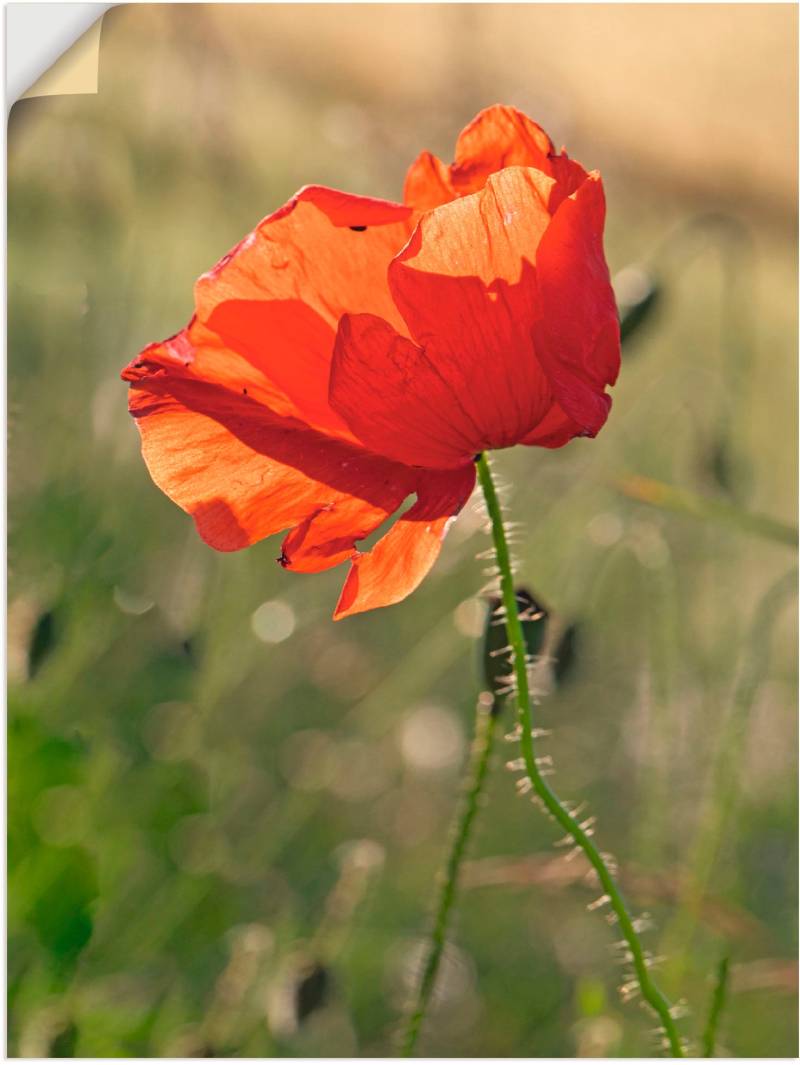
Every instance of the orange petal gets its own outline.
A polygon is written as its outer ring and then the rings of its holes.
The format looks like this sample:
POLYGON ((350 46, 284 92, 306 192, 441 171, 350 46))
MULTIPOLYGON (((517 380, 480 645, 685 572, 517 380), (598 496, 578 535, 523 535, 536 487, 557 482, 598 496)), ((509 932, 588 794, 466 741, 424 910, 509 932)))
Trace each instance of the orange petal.
POLYGON ((404 463, 433 468, 456 468, 470 462, 481 444, 481 433, 465 413, 449 381, 440 375, 421 348, 396 332, 388 323, 372 315, 345 315, 340 322, 331 370, 330 403, 367 449, 404 463))
POLYGON ((410 470, 408 479, 396 477, 387 488, 382 506, 356 497, 343 497, 312 513, 284 538, 280 559, 283 567, 295 572, 318 572, 332 567, 352 557, 355 544, 376 530, 403 502, 412 489, 413 477, 410 470))
POLYGON ((311 426, 336 435, 346 435, 345 427, 328 404, 328 386, 335 331, 319 313, 301 300, 262 299, 258 300, 229 300, 219 304, 211 315, 208 323, 228 350, 260 370, 281 399, 272 401, 273 410, 294 414, 311 426))
MULTIPOLYGON (((280 370, 268 378, 256 360, 248 359, 246 350, 229 347, 217 334, 194 318, 184 330, 163 342, 149 345, 122 371, 123 380, 142 382, 160 373, 217 384, 237 394, 247 395, 280 415, 296 418, 327 433, 352 440, 352 434, 340 417, 330 408, 327 399, 329 369, 326 365, 321 372, 315 372, 312 336, 315 326, 313 311, 298 303, 296 313, 290 312, 286 315, 298 327, 305 322, 307 346, 301 344, 299 330, 289 335, 299 343, 290 353, 307 369, 306 386, 302 394, 295 390, 296 403, 286 392, 280 370)), ((281 304, 263 303, 263 321, 270 317, 274 324, 280 322, 281 304)), ((334 332, 317 318, 317 325, 327 344, 333 346, 334 332)), ((275 334, 276 351, 282 345, 289 346, 285 335, 275 334)), ((259 317, 258 305, 253 304, 253 315, 259 317)))
MULTIPOLYGON (((285 206, 261 222, 258 227, 195 284, 197 323, 217 335, 220 343, 252 367, 285 399, 279 409, 295 411, 310 424, 330 432, 341 433, 343 425, 327 406, 328 378, 337 321, 345 311, 377 313, 403 330, 403 323, 393 304, 385 279, 389 261, 408 239, 412 225, 409 207, 316 186, 302 188, 285 206)), ((207 378, 198 353, 196 376, 207 378)))
POLYGON ((481 193, 454 201, 423 215, 411 240, 389 267, 389 285, 414 339, 424 351, 426 358, 451 391, 466 420, 478 428, 475 450, 513 445, 534 428, 549 409, 553 398, 549 383, 534 353, 530 330, 541 315, 534 269, 538 245, 551 220, 546 203, 554 181, 539 171, 513 167, 492 176, 481 193))
POLYGON ((566 414, 580 425, 585 434, 594 435, 605 421, 611 401, 604 393, 605 386, 615 383, 620 363, 619 326, 615 301, 603 252, 602 238, 605 215, 605 203, 602 182, 595 171, 573 195, 563 201, 540 243, 537 254, 537 277, 541 303, 541 316, 534 328, 537 354, 550 380, 555 397, 566 414))
POLYGON ((398 519, 389 532, 368 552, 355 557, 341 594, 334 616, 335 620, 371 609, 397 603, 414 591, 430 570, 439 554, 442 542, 451 522, 468 500, 475 483, 475 467, 471 465, 457 471, 421 471, 417 489, 418 499, 414 506, 398 519))
POLYGON ((247 396, 234 394, 218 385, 170 375, 162 372, 132 385, 129 400, 142 437, 143 456, 155 483, 176 503, 193 516, 202 539, 220 551, 238 550, 280 530, 294 527, 326 509, 337 509, 342 520, 328 531, 338 542, 347 536, 346 521, 352 521, 350 548, 363 533, 365 511, 384 517, 393 512, 414 488, 414 472, 348 444, 325 436, 292 419, 280 417, 247 396))
POLYGON ((522 112, 510 106, 495 105, 481 111, 464 129, 457 140, 454 163, 449 167, 428 152, 423 152, 409 169, 404 189, 404 201, 419 211, 431 209, 455 198, 481 191, 490 175, 510 166, 523 166, 537 169, 556 180, 550 191, 548 206, 552 214, 565 196, 569 195, 586 179, 586 172, 580 164, 569 158, 563 150, 557 155, 549 137, 541 127, 522 112))
POLYGON ((455 160, 450 170, 453 186, 462 196, 482 189, 490 175, 506 167, 515 166, 533 167, 549 174, 548 161, 554 150, 550 138, 541 127, 516 108, 502 105, 495 105, 481 111, 460 134, 456 143, 455 160))
POLYGON ((403 193, 403 201, 417 211, 424 211, 451 201, 456 195, 450 180, 450 168, 429 152, 423 151, 411 165, 406 176, 403 193))
POLYGON ((349 194, 318 186, 302 188, 289 202, 266 219, 196 283, 195 294, 198 318, 208 323, 218 306, 228 300, 300 300, 318 313, 333 329, 344 311, 376 313, 390 320, 395 313, 385 283, 385 267, 411 234, 411 209, 403 205, 349 194))

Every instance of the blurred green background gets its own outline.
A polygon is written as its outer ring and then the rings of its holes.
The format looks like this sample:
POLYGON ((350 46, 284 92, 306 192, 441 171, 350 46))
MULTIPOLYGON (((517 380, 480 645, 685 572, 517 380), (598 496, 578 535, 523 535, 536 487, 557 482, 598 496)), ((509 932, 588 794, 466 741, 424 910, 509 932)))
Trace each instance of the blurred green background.
MULTIPOLYGON (((305 182, 398 199, 407 163, 425 146, 449 160, 457 133, 479 108, 499 101, 520 105, 586 165, 603 170, 609 204, 607 254, 623 302, 653 280, 659 298, 627 341, 611 419, 599 437, 554 452, 522 448, 496 455, 495 467, 510 488, 521 578, 552 611, 550 640, 567 668, 539 709, 563 797, 588 799, 602 846, 617 856, 630 905, 653 920, 645 936, 666 991, 690 1005, 682 1031, 698 1040, 719 958, 731 956, 733 997, 721 1021, 720 1050, 739 1057, 796 1055, 796 608, 792 548, 743 521, 745 510, 791 524, 796 516, 796 8, 776 5, 119 6, 103 20, 99 94, 26 100, 12 108, 9 136, 9 1053, 21 1056, 380 1056, 394 1053, 399 1018, 419 956, 468 749, 479 677, 475 661, 486 538, 471 507, 458 519, 432 575, 405 604, 335 624, 330 619, 344 572, 292 576, 275 565, 277 538, 235 555, 215 555, 147 476, 118 371, 146 343, 174 333, 191 315, 193 279, 305 182), (693 517, 636 501, 618 482, 636 473, 720 504, 693 517)), ((552 847, 553 827, 515 792, 500 744, 436 998, 419 1050, 431 1056, 644 1056, 654 1049, 648 1016, 619 1000, 612 927, 586 907, 596 894, 552 847)))

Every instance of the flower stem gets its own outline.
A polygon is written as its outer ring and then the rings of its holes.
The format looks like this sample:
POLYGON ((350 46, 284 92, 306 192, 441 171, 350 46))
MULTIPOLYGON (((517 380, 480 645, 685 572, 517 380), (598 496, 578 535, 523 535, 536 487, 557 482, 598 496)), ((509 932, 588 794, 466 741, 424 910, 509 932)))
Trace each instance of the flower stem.
POLYGON ((593 843, 587 831, 565 807, 543 778, 535 757, 532 714, 525 641, 514 590, 510 553, 503 522, 502 512, 487 456, 484 452, 477 460, 477 470, 489 517, 500 579, 502 598, 516 684, 516 697, 521 751, 527 776, 534 791, 547 811, 574 841, 593 867, 626 942, 637 982, 643 998, 658 1015, 672 1057, 683 1057, 684 1053, 668 1001, 653 980, 649 971, 646 957, 629 911, 604 858, 593 843))
POLYGON ((474 741, 466 791, 445 868, 426 960, 412 1010, 409 1017, 402 1046, 402 1056, 409 1057, 413 1055, 422 1024, 431 998, 445 944, 448 925, 457 892, 459 874, 487 775, 493 748, 497 721, 494 703, 479 699, 477 704, 474 741))

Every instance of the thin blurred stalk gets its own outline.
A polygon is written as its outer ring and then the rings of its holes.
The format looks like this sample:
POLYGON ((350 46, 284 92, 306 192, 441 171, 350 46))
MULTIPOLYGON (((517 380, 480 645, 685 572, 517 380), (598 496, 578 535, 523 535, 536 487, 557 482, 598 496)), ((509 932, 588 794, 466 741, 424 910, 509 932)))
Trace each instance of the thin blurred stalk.
POLYGON ((669 797, 671 784, 674 779, 674 762, 678 736, 676 716, 672 711, 674 682, 679 669, 681 641, 677 582, 673 557, 664 538, 659 535, 659 547, 663 554, 663 561, 656 565, 640 564, 647 622, 647 646, 650 707, 647 752, 641 783, 643 800, 641 816, 637 820, 637 853, 644 864, 656 868, 662 865, 663 849, 669 826, 669 797))
POLYGON ((445 867, 426 959, 417 991, 408 1019, 402 1045, 402 1057, 413 1056, 423 1022, 429 1006, 446 941, 447 931, 459 885, 459 877, 487 776, 494 744, 498 714, 497 700, 483 692, 477 703, 475 729, 471 760, 466 778, 467 789, 455 827, 451 847, 445 867))
POLYGON ((528 656, 514 588, 511 558, 500 504, 487 455, 483 452, 477 461, 478 478, 482 489, 490 521, 514 672, 520 747, 527 781, 545 809, 562 828, 588 860, 595 872, 627 946, 638 986, 643 998, 658 1016, 671 1056, 684 1057, 683 1049, 669 1003, 652 978, 647 957, 626 904, 613 878, 606 860, 590 838, 591 826, 585 822, 581 823, 563 804, 546 782, 536 758, 528 674, 528 656))
POLYGON ((752 483, 751 443, 745 435, 749 425, 749 411, 752 399, 753 363, 753 325, 755 310, 753 296, 753 249, 749 232, 737 219, 722 215, 704 216, 704 222, 719 234, 720 265, 722 274, 721 311, 721 340, 724 388, 718 415, 718 430, 716 478, 735 502, 746 503, 752 483))
POLYGON ((708 499, 686 490, 677 488, 660 481, 642 476, 632 475, 620 479, 616 484, 618 491, 629 499, 659 508, 699 519, 712 521, 798 549, 798 528, 764 515, 745 510, 736 505, 717 499, 708 499))
POLYGON ((740 793, 746 747, 747 727, 756 697, 769 668, 771 638, 774 628, 783 608, 797 592, 798 572, 793 567, 772 585, 758 604, 749 630, 728 716, 725 722, 712 767, 710 784, 698 828, 689 852, 686 877, 679 901, 678 914, 664 934, 664 951, 670 958, 670 976, 677 981, 685 969, 687 951, 697 925, 703 898, 707 892, 716 862, 740 793))
POLYGON ((744 503, 752 485, 749 441, 746 437, 751 399, 754 359, 754 327, 757 311, 754 300, 755 253, 750 230, 734 215, 713 211, 687 218, 665 235, 649 257, 650 271, 659 275, 669 264, 682 273, 686 271, 688 263, 710 249, 717 254, 720 272, 720 340, 722 394, 719 398, 710 470, 716 481, 735 502, 744 503))
POLYGON ((726 1002, 729 979, 729 960, 726 956, 719 962, 707 1021, 702 1040, 704 1057, 710 1058, 715 1056, 716 1039, 720 1016, 726 1002))
POLYGON ((621 533, 618 541, 598 555, 593 553, 577 563, 563 578, 574 586, 573 601, 581 601, 588 616, 601 611, 613 585, 630 580, 630 570, 617 571, 635 555, 637 576, 641 575, 643 590, 643 609, 647 620, 645 646, 647 675, 650 681, 650 713, 647 720, 646 757, 640 764, 639 787, 643 812, 632 827, 635 834, 633 852, 644 865, 658 866, 670 823, 668 798, 671 785, 673 753, 677 742, 678 729, 674 714, 670 710, 681 645, 678 621, 678 591, 674 560, 664 537, 658 532, 657 548, 663 556, 656 565, 647 565, 631 547, 631 538, 621 533))

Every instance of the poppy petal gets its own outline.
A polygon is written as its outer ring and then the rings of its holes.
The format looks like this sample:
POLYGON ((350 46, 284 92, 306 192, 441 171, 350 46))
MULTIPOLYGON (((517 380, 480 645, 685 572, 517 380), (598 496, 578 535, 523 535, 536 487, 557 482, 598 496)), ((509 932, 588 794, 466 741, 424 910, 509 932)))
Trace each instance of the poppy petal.
POLYGON ((333 328, 344 311, 377 313, 390 320, 394 313, 382 272, 394 254, 404 245, 412 228, 412 211, 408 206, 350 194, 319 186, 307 186, 260 224, 209 271, 199 278, 195 288, 197 316, 208 323, 216 308, 227 300, 298 300, 309 305, 333 328))
POLYGON ((283 542, 280 561, 284 568, 297 572, 318 572, 332 567, 352 557, 356 542, 370 535, 402 504, 413 483, 410 477, 406 484, 403 479, 395 479, 386 495, 383 506, 353 497, 346 496, 315 511, 287 535, 283 542))
POLYGON ((539 125, 515 108, 503 105, 494 105, 483 110, 468 124, 457 139, 454 163, 450 169, 452 185, 462 196, 482 189, 491 174, 510 166, 532 167, 549 174, 548 159, 555 151, 548 135, 539 125))
MULTIPOLYGON (((364 525, 375 527, 414 490, 415 472, 340 440, 324 436, 293 419, 283 418, 251 399, 210 383, 160 374, 132 385, 128 404, 141 432, 143 456, 154 481, 172 500, 194 517, 200 536, 214 548, 224 551, 238 550, 276 532, 295 527, 324 511, 337 508, 337 522, 329 523, 328 538, 340 540, 347 535, 345 524, 351 522, 352 543, 364 535, 364 525), (364 514, 382 515, 372 526, 364 514)), ((316 537, 318 557, 324 558, 323 537, 316 537)))
POLYGON ((395 331, 388 323, 372 315, 345 315, 340 321, 333 358, 330 383, 330 403, 367 449, 404 463, 433 468, 456 468, 470 462, 480 445, 481 433, 462 408, 449 382, 442 377, 421 348, 395 331))
MULTIPOLYGON (((299 405, 293 401, 274 379, 266 377, 260 368, 239 351, 230 347, 215 333, 194 318, 184 330, 162 342, 149 345, 122 371, 122 379, 132 382, 147 380, 156 374, 165 374, 218 384, 230 391, 248 396, 281 415, 298 419, 317 429, 353 441, 352 434, 340 417, 330 409, 327 400, 327 369, 321 384, 309 376, 309 386, 305 395, 296 397, 300 400, 299 405)), ((333 338, 333 331, 323 322, 323 329, 333 338)), ((263 304, 275 310, 277 304, 263 304)))
POLYGON ((549 195, 548 206, 551 212, 586 179, 586 172, 580 164, 569 158, 563 150, 557 155, 548 134, 524 113, 510 106, 495 105, 481 111, 464 129, 457 140, 454 163, 449 167, 428 152, 423 152, 409 169, 404 189, 404 201, 418 210, 428 210, 456 198, 481 191, 490 175, 510 166, 532 167, 555 179, 549 195))
POLYGON ((566 414, 581 426, 585 434, 594 436, 605 421, 612 400, 604 393, 605 386, 615 384, 620 364, 619 326, 615 300, 603 251, 602 239, 605 215, 605 203, 602 183, 596 171, 573 194, 562 202, 539 245, 535 262, 542 313, 533 330, 537 354, 551 383, 554 395, 566 414))
POLYGON ((588 174, 581 164, 567 156, 563 149, 560 154, 551 156, 546 172, 555 178, 555 184, 551 192, 548 205, 550 211, 553 215, 565 197, 572 194, 586 181, 588 174))
POLYGON ((481 193, 451 202, 423 215, 409 243, 389 266, 389 286, 413 336, 440 377, 448 384, 459 407, 478 430, 475 450, 513 445, 534 428, 548 411, 553 399, 550 384, 534 353, 531 330, 541 313, 534 268, 539 242, 551 221, 546 202, 554 181, 535 169, 512 167, 490 177, 481 193))
POLYGON ((402 330, 404 326, 389 295, 385 279, 389 260, 406 243, 412 227, 410 207, 311 185, 301 190, 283 207, 265 220, 195 284, 197 320, 220 338, 221 342, 255 368, 309 424, 337 434, 343 428, 338 418, 331 414, 327 404, 328 376, 337 322, 344 311, 377 313, 402 330))
POLYGON ((566 414, 558 403, 553 403, 546 415, 538 425, 519 442, 524 445, 551 448, 559 448, 577 436, 582 435, 582 427, 566 414))
POLYGON ((417 211, 425 211, 451 201, 457 195, 450 180, 450 168, 430 152, 423 151, 411 165, 406 176, 403 193, 403 201, 417 211))
POLYGON ((397 520, 388 533, 368 552, 355 556, 334 614, 335 620, 368 610, 397 603, 414 591, 428 573, 440 553, 442 542, 450 525, 469 498, 475 483, 474 464, 457 471, 422 471, 417 486, 417 502, 397 520))

